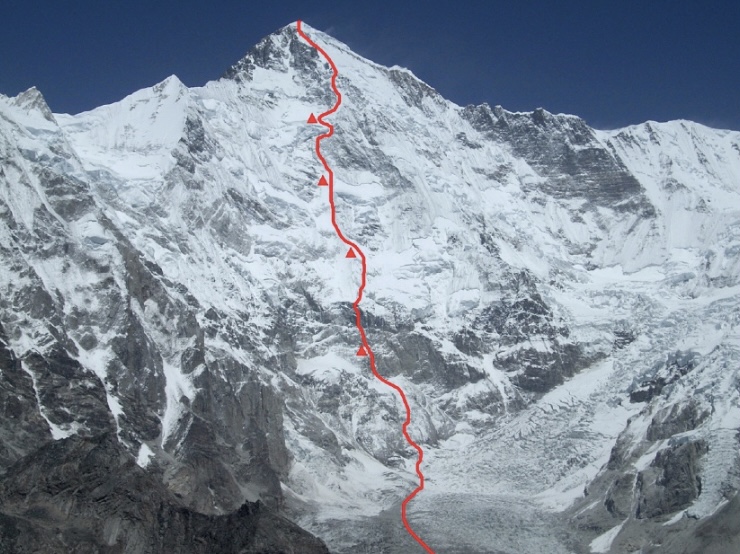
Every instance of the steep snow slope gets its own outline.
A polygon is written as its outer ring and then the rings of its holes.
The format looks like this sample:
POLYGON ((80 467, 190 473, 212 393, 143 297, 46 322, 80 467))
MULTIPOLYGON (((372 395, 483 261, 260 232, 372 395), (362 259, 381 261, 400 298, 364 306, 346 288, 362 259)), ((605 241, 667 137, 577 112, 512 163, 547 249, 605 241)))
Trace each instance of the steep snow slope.
MULTIPOLYGON (((439 552, 461 552, 584 551, 610 544, 648 545, 664 529, 690 529, 682 520, 662 525, 677 513, 708 517, 738 490, 738 309, 740 241, 740 133, 714 130, 689 122, 652 123, 615 131, 595 131, 575 116, 509 112, 499 107, 453 105, 401 67, 385 68, 363 59, 329 36, 309 28, 307 32, 326 47, 339 69, 343 106, 332 118, 337 133, 321 145, 336 174, 336 199, 341 228, 369 255, 364 320, 382 372, 407 390, 413 409, 412 435, 424 444, 427 487, 411 507, 412 522, 439 552)), ((397 504, 414 485, 413 456, 399 433, 403 410, 396 396, 372 378, 364 360, 355 357, 358 341, 350 307, 360 275, 330 226, 326 188, 316 186, 320 173, 306 116, 332 105, 328 68, 289 25, 263 40, 219 80, 190 90, 173 77, 109 106, 73 116, 50 113, 38 91, 0 100, 2 293, 3 399, 18 398, 13 422, 2 423, 4 466, 52 438, 114 429, 127 448, 164 472, 165 481, 192 509, 221 514, 257 498, 279 508, 340 551, 412 552, 398 519, 397 504)))

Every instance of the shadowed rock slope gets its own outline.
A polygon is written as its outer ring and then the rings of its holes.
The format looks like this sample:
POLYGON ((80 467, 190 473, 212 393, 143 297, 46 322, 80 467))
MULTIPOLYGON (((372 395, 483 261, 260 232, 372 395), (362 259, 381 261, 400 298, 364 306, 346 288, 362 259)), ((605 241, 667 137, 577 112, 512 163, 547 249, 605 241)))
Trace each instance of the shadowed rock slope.
POLYGON ((329 552, 321 541, 287 520, 272 513, 262 503, 245 503, 236 512, 221 516, 200 514, 189 509, 163 485, 156 471, 144 471, 112 433, 90 438, 77 436, 50 443, 12 466, 0 482, 0 553, 19 554, 36 552, 175 553, 308 554, 329 552))

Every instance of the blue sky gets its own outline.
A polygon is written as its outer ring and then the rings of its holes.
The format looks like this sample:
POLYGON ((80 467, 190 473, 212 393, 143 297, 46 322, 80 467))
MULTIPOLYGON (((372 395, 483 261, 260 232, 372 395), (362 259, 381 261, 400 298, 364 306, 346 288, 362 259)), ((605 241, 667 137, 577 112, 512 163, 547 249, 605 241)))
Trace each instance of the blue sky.
POLYGON ((717 127, 740 129, 740 1, 631 0, 613 1, 541 1, 411 2, 378 0, 374 2, 224 1, 28 1, 7 0, 0 9, 0 92, 11 96, 33 85, 39 87, 54 111, 74 113, 113 101, 174 74, 191 87, 217 78, 263 36, 299 18, 333 35, 362 55, 384 65, 404 65, 448 98, 461 105, 484 102, 518 112, 538 108, 579 115, 596 128, 612 128, 649 120, 690 119, 717 127))

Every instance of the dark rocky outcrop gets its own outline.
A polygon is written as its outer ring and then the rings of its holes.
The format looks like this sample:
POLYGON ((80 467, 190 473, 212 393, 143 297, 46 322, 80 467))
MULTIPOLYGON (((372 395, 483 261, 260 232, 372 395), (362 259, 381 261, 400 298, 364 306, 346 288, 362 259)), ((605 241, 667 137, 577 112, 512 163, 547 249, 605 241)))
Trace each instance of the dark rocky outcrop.
POLYGON ((648 469, 639 473, 637 479, 637 485, 640 497, 636 515, 638 519, 654 517, 674 513, 688 506, 701 492, 701 480, 699 476, 698 462, 700 457, 707 452, 707 446, 703 439, 670 447, 658 453, 648 469))
POLYGON ((630 402, 646 402, 659 395, 666 386, 674 382, 695 368, 698 363, 700 356, 695 352, 689 351, 685 352, 679 351, 667 354, 665 363, 656 365, 653 369, 651 377, 635 384, 630 392, 630 402))
MULTIPOLYGON (((702 493, 702 467, 709 449, 708 442, 689 433, 700 427, 709 415, 698 400, 692 399, 655 409, 654 404, 660 405, 661 396, 656 396, 637 418, 642 421, 630 420, 627 427, 619 436, 603 471, 589 485, 586 498, 573 507, 571 523, 580 530, 597 536, 617 526, 622 525, 610 552, 635 551, 648 552, 704 552, 700 549, 690 550, 651 548, 665 542, 664 538, 678 535, 694 539, 693 531, 698 521, 691 513, 692 506, 702 493), (639 460, 651 455, 653 449, 658 449, 646 468, 639 460), (671 520, 683 509, 690 515, 677 520, 671 520), (604 500, 593 504, 593 497, 604 500)), ((677 356, 671 353, 666 359, 675 361, 677 356)), ((727 499, 735 492, 728 488, 727 499)))
POLYGON ((636 476, 634 473, 627 473, 614 480, 612 485, 607 492, 606 500, 604 504, 608 512, 616 517, 623 518, 629 517, 632 511, 633 493, 636 476))
POLYGON ((318 53, 296 34, 295 25, 291 24, 266 37, 253 47, 235 64, 226 70, 221 79, 231 80, 237 82, 247 82, 252 80, 255 68, 261 68, 279 71, 286 71, 288 67, 293 67, 303 70, 311 68, 313 72, 323 62, 318 53))
MULTIPOLYGON (((472 327, 485 338, 479 343, 481 350, 491 351, 491 346, 485 349, 485 344, 496 345, 495 366, 512 374, 512 382, 524 391, 536 393, 547 392, 595 361, 594 357, 586 355, 581 346, 573 343, 569 339, 570 331, 566 325, 556 320, 552 311, 540 294, 537 280, 527 272, 522 271, 508 276, 501 301, 484 308, 474 322, 472 327), (533 342, 545 344, 545 349, 532 347, 533 342)), ((477 345, 468 337, 467 344, 477 345)))
POLYGON ((8 345, 4 330, 0 323, 0 475, 10 465, 24 455, 34 450, 40 445, 52 439, 49 427, 39 411, 32 379, 30 375, 22 369, 21 363, 8 345))
POLYGON ((85 368, 66 351, 58 345, 54 345, 47 353, 31 352, 24 357, 23 362, 36 379, 39 399, 50 422, 66 430, 79 428, 83 434, 97 434, 114 429, 114 419, 108 409, 105 389, 97 376, 85 368), (67 406, 75 406, 75 411, 71 412, 67 406))
POLYGON ((675 404, 668 408, 663 409, 654 416, 647 431, 646 438, 650 441, 654 441, 671 438, 674 435, 695 429, 709 416, 708 412, 701 410, 694 401, 690 401, 685 404, 675 404))
POLYGON ((329 553, 323 543, 287 520, 271 512, 261 503, 246 503, 233 513, 220 516, 206 515, 190 510, 162 484, 157 471, 143 470, 120 444, 113 433, 87 438, 78 436, 50 443, 13 465, 0 482, 0 553, 15 554, 36 552, 157 553, 209 553, 216 552, 250 554, 329 553))
POLYGON ((740 495, 735 495, 729 502, 716 513, 703 520, 689 520, 686 528, 667 533, 667 537, 661 540, 659 545, 647 547, 642 551, 646 554, 732 554, 740 551, 740 495))
POLYGON ((512 113, 497 107, 492 109, 486 104, 476 106, 467 106, 461 114, 475 129, 491 139, 510 145, 514 152, 548 180, 536 190, 530 191, 536 194, 541 191, 555 198, 571 198, 576 196, 586 198, 592 206, 608 207, 620 211, 634 210, 641 212, 644 217, 655 217, 655 212, 638 181, 596 138, 592 129, 580 118, 567 115, 554 115, 541 108, 529 113, 512 113))

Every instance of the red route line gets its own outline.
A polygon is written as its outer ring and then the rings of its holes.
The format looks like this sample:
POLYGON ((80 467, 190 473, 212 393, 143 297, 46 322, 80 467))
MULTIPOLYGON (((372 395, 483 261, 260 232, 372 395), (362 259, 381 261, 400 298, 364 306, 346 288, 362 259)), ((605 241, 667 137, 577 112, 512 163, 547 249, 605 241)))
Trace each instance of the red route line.
POLYGON ((332 69, 331 86, 336 97, 336 102, 332 108, 318 116, 318 122, 329 129, 315 138, 315 145, 316 153, 328 175, 329 199, 331 210, 331 221, 339 239, 356 252, 360 256, 362 266, 361 281, 356 299, 353 305, 356 317, 356 325, 360 334, 362 344, 369 357, 370 365, 373 375, 382 382, 396 391, 399 395, 404 405, 406 412, 406 418, 402 426, 402 432, 408 444, 416 450, 418 454, 416 465, 416 472, 419 478, 419 484, 405 499, 402 503, 401 516, 403 524, 408 532, 427 553, 434 554, 433 550, 415 533, 407 519, 407 507, 409 503, 424 487, 424 476, 420 468, 423 458, 423 450, 411 437, 407 431, 411 420, 411 411, 409 403, 405 394, 401 387, 384 378, 377 370, 374 354, 368 342, 361 320, 360 304, 366 284, 367 264, 365 255, 358 245, 343 234, 336 221, 336 208, 334 200, 334 174, 320 150, 320 143, 323 139, 331 137, 334 132, 334 126, 323 119, 336 112, 341 104, 342 96, 336 85, 338 74, 338 69, 325 50, 307 36, 302 29, 302 22, 297 20, 297 33, 324 57, 332 69))

